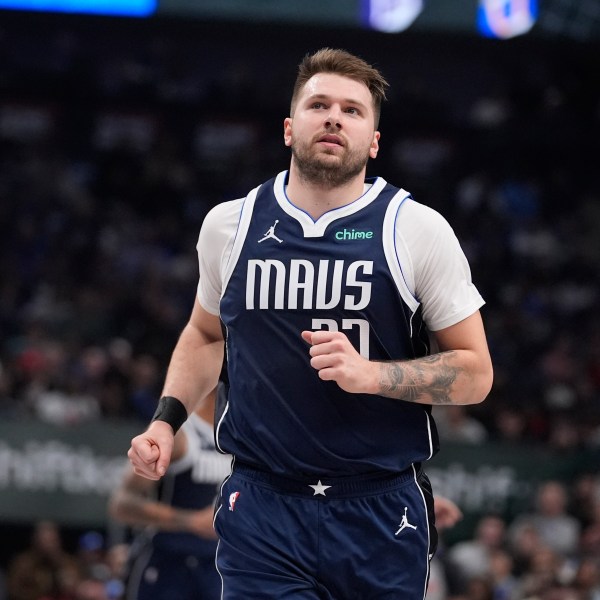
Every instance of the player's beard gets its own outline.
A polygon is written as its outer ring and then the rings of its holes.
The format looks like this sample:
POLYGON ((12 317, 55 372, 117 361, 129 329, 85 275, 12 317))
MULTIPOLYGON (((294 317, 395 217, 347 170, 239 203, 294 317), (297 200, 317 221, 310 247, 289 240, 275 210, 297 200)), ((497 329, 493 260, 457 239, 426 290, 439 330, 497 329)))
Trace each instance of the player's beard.
POLYGON ((316 186, 331 189, 341 186, 349 182, 362 172, 368 161, 370 148, 358 148, 351 150, 344 146, 345 151, 340 160, 333 160, 315 151, 314 143, 307 144, 295 141, 291 147, 292 153, 299 176, 306 182, 316 186))

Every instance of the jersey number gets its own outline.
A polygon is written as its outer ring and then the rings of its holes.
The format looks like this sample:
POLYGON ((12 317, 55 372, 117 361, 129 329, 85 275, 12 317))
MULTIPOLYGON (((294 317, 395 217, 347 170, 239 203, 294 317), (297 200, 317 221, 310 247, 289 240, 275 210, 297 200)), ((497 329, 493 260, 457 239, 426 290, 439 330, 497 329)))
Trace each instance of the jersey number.
MULTIPOLYGON (((357 327, 359 331, 359 352, 364 358, 369 359, 369 336, 370 326, 368 321, 363 319, 342 319, 341 326, 342 331, 346 330, 347 331, 357 327)), ((323 319, 313 318, 311 326, 313 330, 319 330, 326 329, 330 331, 339 331, 340 329, 338 322, 332 319, 323 319)))

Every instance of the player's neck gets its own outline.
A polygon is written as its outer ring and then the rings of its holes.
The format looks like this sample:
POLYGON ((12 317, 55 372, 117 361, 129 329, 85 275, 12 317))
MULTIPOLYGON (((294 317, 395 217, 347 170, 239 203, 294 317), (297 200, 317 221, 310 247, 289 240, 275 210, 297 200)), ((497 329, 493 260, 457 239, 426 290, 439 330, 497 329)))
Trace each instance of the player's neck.
POLYGON ((365 172, 362 173, 347 183, 333 188, 311 183, 300 176, 292 165, 290 169, 286 191, 287 196, 292 203, 306 212, 315 220, 328 211, 351 203, 363 195, 365 172))

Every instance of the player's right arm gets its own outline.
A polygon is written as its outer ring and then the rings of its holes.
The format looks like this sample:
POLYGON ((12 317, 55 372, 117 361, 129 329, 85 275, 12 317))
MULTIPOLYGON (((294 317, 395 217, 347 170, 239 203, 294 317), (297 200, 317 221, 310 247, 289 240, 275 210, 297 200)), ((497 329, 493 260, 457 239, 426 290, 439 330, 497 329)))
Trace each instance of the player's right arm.
MULTIPOLYGON (((221 203, 211 209, 204 219, 197 246, 200 277, 197 294, 190 319, 181 334, 172 355, 163 390, 163 396, 174 397, 182 403, 188 415, 194 410, 196 402, 212 391, 217 384, 223 362, 224 344, 219 313, 219 306, 223 282, 223 275, 236 233, 244 199, 221 203)), ((173 429, 170 424, 162 420, 153 420, 146 431, 132 440, 128 455, 136 473, 150 479, 157 480, 164 474, 170 461, 173 443, 173 429)))
MULTIPOLYGON (((184 328, 175 347, 169 365, 162 395, 175 398, 181 402, 189 415, 194 409, 198 400, 205 397, 216 387, 223 362, 224 342, 219 317, 206 311, 196 298, 190 319, 184 328)), ((170 424, 161 420, 154 420, 143 433, 133 438, 128 456, 135 473, 152 480, 156 480, 163 476, 170 462, 173 448, 174 432, 170 424)))

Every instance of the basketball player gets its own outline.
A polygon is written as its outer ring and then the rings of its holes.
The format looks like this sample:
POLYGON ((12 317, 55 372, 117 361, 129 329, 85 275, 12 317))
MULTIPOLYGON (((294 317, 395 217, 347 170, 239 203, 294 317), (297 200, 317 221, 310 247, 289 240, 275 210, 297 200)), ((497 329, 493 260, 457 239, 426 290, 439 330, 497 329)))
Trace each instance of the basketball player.
POLYGON ((216 425, 217 448, 234 456, 233 472, 223 485, 214 523, 219 537, 217 560, 225 599, 422 599, 426 592, 430 560, 436 548, 433 495, 422 465, 439 450, 431 405, 472 404, 483 401, 492 385, 492 367, 479 308, 485 303, 472 282, 468 263, 448 222, 439 214, 381 178, 365 179, 367 161, 379 152, 378 119, 387 84, 380 71, 344 50, 323 49, 302 60, 282 134, 291 151, 290 167, 242 198, 218 205, 205 217, 198 243, 200 277, 195 307, 173 353, 156 415, 146 431, 133 439, 128 455, 138 474, 154 479, 163 476, 171 454, 173 434, 194 407, 194 399, 216 384, 224 349, 220 318, 225 324, 230 388, 228 402, 216 425))
POLYGON ((219 486, 230 470, 231 458, 217 452, 214 443, 213 425, 216 391, 213 391, 190 416, 176 435, 168 473, 159 483, 135 474, 132 468, 127 469, 120 485, 111 496, 108 509, 115 520, 132 527, 136 533, 132 543, 127 569, 127 582, 125 600, 216 600, 220 598, 221 582, 215 566, 216 535, 213 525, 214 506, 219 486))

